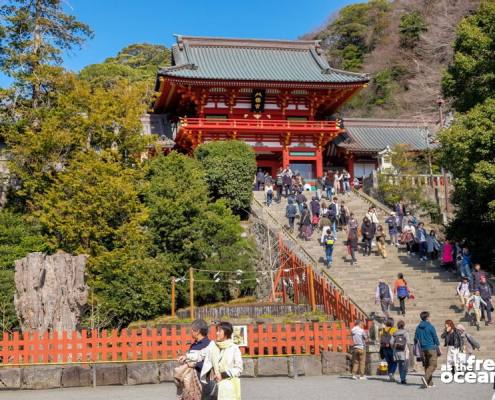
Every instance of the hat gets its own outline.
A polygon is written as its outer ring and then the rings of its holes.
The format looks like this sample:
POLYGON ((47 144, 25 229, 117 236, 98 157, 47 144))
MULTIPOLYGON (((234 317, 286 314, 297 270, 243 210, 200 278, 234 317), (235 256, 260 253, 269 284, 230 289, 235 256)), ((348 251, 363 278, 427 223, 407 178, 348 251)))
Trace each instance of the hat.
POLYGON ((465 331, 465 329, 463 325, 462 324, 458 324, 456 328, 459 330, 464 331, 465 331))

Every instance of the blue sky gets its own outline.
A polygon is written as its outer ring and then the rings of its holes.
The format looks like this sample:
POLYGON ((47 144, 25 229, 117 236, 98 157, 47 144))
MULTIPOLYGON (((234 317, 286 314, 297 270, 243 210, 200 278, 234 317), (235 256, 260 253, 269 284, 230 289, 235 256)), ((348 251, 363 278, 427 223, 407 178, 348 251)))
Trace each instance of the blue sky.
MULTIPOLYGON (((86 65, 103 61, 107 57, 115 55, 119 50, 129 44, 144 42, 169 46, 174 42, 173 33, 192 35, 217 36, 252 38, 294 39, 321 26, 330 15, 345 5, 356 2, 351 0, 188 0, 68 0, 69 12, 93 28, 95 36, 92 40, 87 41, 82 49, 66 55, 64 64, 67 68, 77 71, 86 65)), ((0 74, 0 86, 7 86, 8 80, 0 74)))

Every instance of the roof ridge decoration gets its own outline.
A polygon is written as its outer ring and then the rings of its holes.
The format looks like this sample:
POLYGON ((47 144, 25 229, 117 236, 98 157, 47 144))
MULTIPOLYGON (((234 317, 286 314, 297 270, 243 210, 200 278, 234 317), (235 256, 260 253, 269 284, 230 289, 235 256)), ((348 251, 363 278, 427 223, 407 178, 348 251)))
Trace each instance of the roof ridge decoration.
POLYGON ((251 48, 279 48, 298 50, 308 50, 312 48, 316 48, 318 53, 321 54, 320 40, 295 40, 273 39, 262 39, 240 38, 210 37, 208 36, 197 36, 175 35, 180 49, 186 44, 194 46, 230 47, 251 48))

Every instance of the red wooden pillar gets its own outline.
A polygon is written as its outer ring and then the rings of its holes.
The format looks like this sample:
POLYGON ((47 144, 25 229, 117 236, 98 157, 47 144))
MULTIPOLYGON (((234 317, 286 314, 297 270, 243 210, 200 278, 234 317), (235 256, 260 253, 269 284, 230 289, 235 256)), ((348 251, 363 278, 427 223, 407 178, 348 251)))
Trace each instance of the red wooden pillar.
POLYGON ((316 151, 316 177, 318 178, 323 176, 323 157, 321 148, 318 148, 316 151))
POLYGON ((282 152, 282 166, 284 169, 288 168, 289 164, 289 152, 288 148, 284 146, 282 152))

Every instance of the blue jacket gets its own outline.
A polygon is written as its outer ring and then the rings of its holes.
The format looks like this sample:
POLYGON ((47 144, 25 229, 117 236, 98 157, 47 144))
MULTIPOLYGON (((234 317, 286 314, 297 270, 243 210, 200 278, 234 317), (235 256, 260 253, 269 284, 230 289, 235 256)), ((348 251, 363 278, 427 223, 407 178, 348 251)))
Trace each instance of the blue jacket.
POLYGON ((421 346, 422 350, 433 350, 438 348, 440 344, 436 331, 432 324, 428 321, 421 321, 416 329, 415 336, 415 341, 419 341, 421 346))

